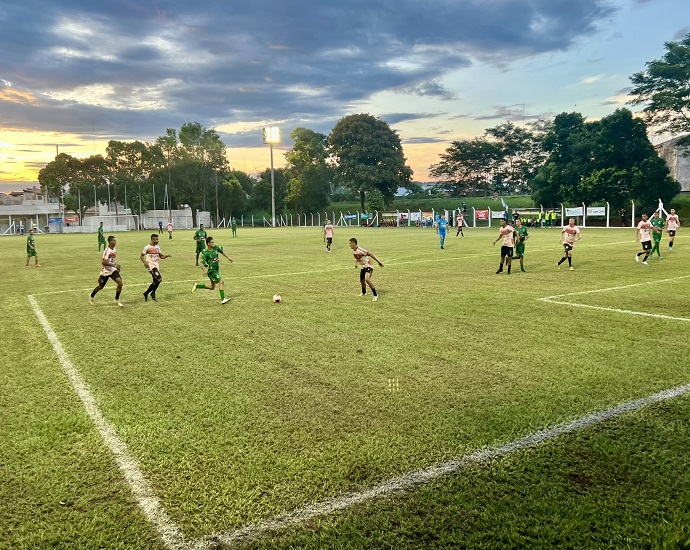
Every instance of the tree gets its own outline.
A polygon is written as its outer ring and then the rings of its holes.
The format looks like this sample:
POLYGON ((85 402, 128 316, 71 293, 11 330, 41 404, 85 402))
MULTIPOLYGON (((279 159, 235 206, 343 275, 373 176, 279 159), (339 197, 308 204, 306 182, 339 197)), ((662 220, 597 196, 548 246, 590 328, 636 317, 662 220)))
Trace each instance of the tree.
POLYGON ((166 129, 166 135, 158 138, 156 142, 163 152, 166 159, 163 169, 158 171, 155 175, 158 181, 166 181, 170 178, 172 188, 168 192, 175 195, 178 204, 189 204, 192 209, 193 224, 197 226, 197 216, 199 209, 210 209, 211 204, 215 204, 215 168, 226 169, 228 165, 225 146, 215 129, 207 129, 197 122, 183 124, 178 133, 173 129, 166 129))
POLYGON ((247 195, 239 181, 232 173, 225 175, 219 189, 219 199, 221 214, 223 218, 235 217, 243 215, 246 211, 247 205, 247 195))
POLYGON ((629 102, 633 105, 646 104, 642 112, 648 125, 655 126, 658 133, 690 133, 690 33, 683 40, 676 42, 665 42, 666 52, 662 59, 647 62, 645 71, 636 73, 630 77, 633 84, 633 90, 629 93, 634 98, 629 102))
POLYGON ((94 194, 103 196, 103 192, 107 192, 106 188, 110 171, 106 161, 101 155, 94 155, 82 160, 76 159, 73 164, 75 171, 72 176, 69 188, 69 192, 63 196, 63 200, 65 207, 73 211, 79 215, 81 225, 86 210, 94 204, 90 200, 94 198, 94 194))
MULTIPOLYGON (((259 179, 253 187, 252 202, 253 208, 270 212, 272 208, 271 185, 271 170, 267 169, 259 174, 259 179)), ((283 210, 287 184, 287 176, 285 168, 274 168, 275 205, 276 215, 283 210)))
POLYGON ((39 171, 38 180, 42 188, 50 195, 61 197, 66 189, 76 179, 80 164, 80 160, 65 153, 59 153, 54 160, 49 163, 39 171))
POLYGON ((441 162, 430 167, 431 175, 442 180, 442 185, 449 191, 452 196, 458 196, 470 194, 474 196, 479 191, 485 194, 492 177, 502 158, 502 152, 499 146, 483 138, 476 138, 471 140, 452 141, 451 146, 447 148, 445 153, 441 154, 441 162))
POLYGON ((235 178, 240 184, 248 197, 252 195, 253 187, 256 181, 253 177, 246 173, 238 170, 230 170, 229 175, 235 178))
POLYGON ((157 145, 150 145, 139 141, 127 142, 112 140, 107 143, 106 158, 110 171, 110 182, 112 186, 112 194, 111 198, 115 203, 116 214, 118 207, 118 201, 121 196, 124 200, 127 185, 130 190, 129 198, 133 198, 133 210, 138 211, 140 201, 140 194, 142 199, 141 186, 147 187, 147 182, 151 175, 161 171, 165 166, 165 160, 163 150, 157 145))
POLYGON ((289 135, 294 142, 294 146, 284 155, 287 161, 288 181, 286 204, 300 214, 307 212, 314 212, 320 210, 328 205, 330 188, 333 171, 326 163, 327 153, 326 148, 327 136, 305 128, 297 128, 289 135))
POLYGON ((385 207, 385 202, 383 194, 376 188, 368 193, 365 206, 367 212, 374 212, 383 211, 385 207))
POLYGON ((541 143, 544 132, 543 120, 535 124, 531 124, 529 129, 518 127, 509 122, 486 130, 485 134, 500 150, 502 158, 496 170, 492 180, 500 186, 491 191, 518 193, 527 191, 529 179, 533 177, 545 159, 541 143))
POLYGON ((334 160, 335 180, 336 185, 344 185, 359 194, 363 210, 366 193, 375 189, 379 190, 388 204, 392 201, 398 188, 406 185, 411 179, 413 173, 410 167, 406 165, 400 138, 389 126, 386 122, 367 114, 357 114, 343 117, 333 129, 328 139, 328 151, 334 160))
POLYGON ((533 184, 533 198, 537 203, 551 206, 559 202, 582 203, 588 204, 599 201, 608 201, 613 208, 620 208, 632 200, 640 201, 643 207, 651 207, 659 197, 667 203, 680 191, 680 185, 670 177, 668 168, 663 160, 659 158, 647 136, 645 121, 635 118, 628 109, 620 109, 598 121, 587 123, 579 113, 562 113, 555 118, 553 127, 544 140, 544 145, 549 154, 547 161, 535 178, 533 184))

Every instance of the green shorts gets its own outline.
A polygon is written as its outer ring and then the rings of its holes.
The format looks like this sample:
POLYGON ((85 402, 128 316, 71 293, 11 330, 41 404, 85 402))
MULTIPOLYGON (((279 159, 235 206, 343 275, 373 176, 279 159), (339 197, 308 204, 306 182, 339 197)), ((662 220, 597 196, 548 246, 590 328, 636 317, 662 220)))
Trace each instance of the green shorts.
POLYGON ((219 273, 219 271, 213 270, 209 270, 208 272, 207 270, 207 275, 210 281, 215 284, 219 283, 221 281, 221 277, 219 273))
POLYGON ((99 245, 100 244, 105 244, 106 242, 105 238, 104 237, 99 235, 98 238, 99 245))
POLYGON ((31 250, 27 250, 27 256, 29 257, 33 257, 37 256, 37 251, 33 249, 29 249, 31 250))
POLYGON ((203 252, 206 247, 205 242, 197 242, 196 247, 196 253, 200 253, 203 252))
POLYGON ((525 256, 524 255, 525 248, 525 244, 518 243, 515 247, 516 256, 521 257, 525 256))

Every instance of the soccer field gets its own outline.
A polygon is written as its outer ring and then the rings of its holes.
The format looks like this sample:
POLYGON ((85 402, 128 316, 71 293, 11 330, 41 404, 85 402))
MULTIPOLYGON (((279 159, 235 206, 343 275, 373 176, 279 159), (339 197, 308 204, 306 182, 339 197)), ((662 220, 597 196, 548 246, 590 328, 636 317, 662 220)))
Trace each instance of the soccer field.
POLYGON ((633 229, 584 229, 573 255, 574 271, 555 267, 562 254, 558 229, 530 230, 523 272, 495 274, 499 260, 498 229, 467 229, 460 239, 451 228, 443 251, 432 228, 335 228, 333 252, 326 253, 320 228, 239 228, 237 239, 226 229, 208 231, 234 261, 220 260, 229 304, 221 306, 218 291, 190 291, 194 282, 208 281, 195 263, 193 231, 175 231, 173 241, 161 234, 161 249, 173 257, 161 261, 162 282, 155 302, 142 299, 151 279, 138 258, 150 232, 118 233, 117 256, 124 282, 121 308, 115 307, 112 281, 88 304, 101 264, 96 235, 37 235, 36 244, 42 267, 25 269, 25 237, 0 238, 0 286, 3 298, 0 493, 0 548, 356 548, 653 547, 690 545, 690 482, 686 458, 690 435, 690 297, 690 240, 680 232, 672 253, 663 238, 662 255, 645 266, 633 260, 639 248, 633 229), (372 274, 381 298, 360 297, 359 275, 347 242, 353 236, 385 264, 372 274))

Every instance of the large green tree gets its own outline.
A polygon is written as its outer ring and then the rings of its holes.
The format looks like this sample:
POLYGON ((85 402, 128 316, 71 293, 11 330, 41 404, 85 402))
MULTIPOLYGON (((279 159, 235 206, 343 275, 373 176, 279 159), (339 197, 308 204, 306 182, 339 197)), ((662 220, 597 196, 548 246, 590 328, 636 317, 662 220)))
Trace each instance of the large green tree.
POLYGON ((50 194, 59 197, 67 209, 73 211, 78 214, 81 220, 86 210, 93 204, 94 191, 100 200, 108 194, 106 185, 109 180, 110 170, 104 158, 100 155, 95 155, 85 159, 81 159, 62 153, 40 170, 38 177, 41 187, 50 194))
POLYGON ((629 102, 634 105, 644 105, 642 112, 647 123, 655 128, 658 133, 668 133, 677 134, 690 132, 690 34, 680 41, 664 43, 667 51, 661 59, 648 62, 644 71, 636 73, 631 77, 633 88, 630 94, 634 98, 629 102))
POLYGON ((189 204, 192 210, 193 225, 197 225, 198 210, 203 209, 215 212, 215 193, 216 167, 225 172, 229 164, 226 155, 226 148, 215 129, 207 129, 198 122, 184 123, 178 132, 170 128, 166 130, 166 135, 158 138, 156 144, 161 148, 165 161, 165 167, 156 173, 156 181, 165 182, 169 180, 172 188, 169 192, 175 199, 175 204, 189 204))
MULTIPOLYGON (((271 170, 267 169, 259 174, 259 178, 253 187, 251 202, 253 208, 265 211, 270 213, 272 208, 272 199, 271 170)), ((276 215, 283 211, 287 189, 287 171, 283 168, 274 168, 274 191, 276 215)))
POLYGON ((377 189, 382 193, 387 204, 391 203, 399 187, 404 187, 410 182, 413 172, 406 164, 400 139, 397 133, 392 130, 387 123, 368 114, 356 114, 343 117, 333 129, 328 139, 328 151, 332 158, 335 171, 334 179, 337 185, 344 185, 359 194, 362 210, 364 206, 366 192, 377 189))
POLYGON ((305 128, 297 128, 290 135, 294 142, 293 147, 284 155, 287 161, 288 185, 286 200, 286 205, 299 214, 319 211, 329 205, 329 196, 333 171, 327 164, 327 136, 305 128))
POLYGON ((110 170, 106 160, 100 155, 94 155, 85 159, 75 159, 79 162, 73 164, 75 170, 69 188, 69 192, 64 195, 63 199, 65 207, 73 211, 79 215, 81 225, 86 210, 94 205, 94 201, 105 197, 110 170))
POLYGON ((440 163, 430 166, 430 174, 434 177, 439 178, 443 187, 453 196, 486 194, 489 184, 503 157, 500 146, 483 138, 477 138, 470 140, 453 141, 443 154, 439 155, 441 159, 440 163))
POLYGON ((118 209, 118 202, 127 206, 132 205, 132 210, 139 213, 139 205, 145 206, 144 195, 148 199, 149 194, 147 189, 155 179, 150 179, 152 175, 160 172, 165 167, 165 158, 162 149, 156 144, 151 145, 140 141, 126 142, 110 140, 106 149, 106 159, 110 169, 111 198, 115 203, 116 214, 118 209), (125 204, 125 198, 129 199, 129 204, 125 204))
POLYGON ((544 147, 550 153, 547 161, 535 178, 533 184, 533 197, 537 203, 549 206, 562 202, 575 204, 608 201, 614 209, 624 206, 631 200, 635 200, 645 207, 652 207, 660 197, 664 202, 670 201, 680 190, 679 184, 670 177, 668 168, 663 160, 659 158, 648 138, 646 124, 626 109, 620 109, 598 121, 586 122, 580 113, 563 113, 555 117, 553 128, 544 139, 544 147))
POLYGON ((509 122, 486 130, 485 134, 495 146, 500 149, 501 159, 492 178, 494 187, 490 190, 502 193, 521 193, 529 190, 528 182, 536 173, 546 157, 541 146, 541 140, 545 133, 543 120, 531 125, 529 128, 517 126, 509 122))

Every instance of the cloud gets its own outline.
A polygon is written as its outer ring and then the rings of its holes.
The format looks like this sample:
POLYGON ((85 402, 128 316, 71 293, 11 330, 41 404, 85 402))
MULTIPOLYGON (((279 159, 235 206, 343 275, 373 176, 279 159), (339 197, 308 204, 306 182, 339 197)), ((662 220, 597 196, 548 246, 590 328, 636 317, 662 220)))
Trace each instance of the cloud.
POLYGON ((672 38, 673 41, 678 41, 683 40, 689 33, 690 35, 690 26, 684 26, 675 33, 674 34, 672 38))
MULTIPOLYGON (((0 118, 8 128, 67 132, 90 136, 95 126, 97 134, 122 140, 162 135, 167 127, 179 128, 184 122, 199 121, 208 127, 244 122, 260 124, 269 120, 301 121, 337 120, 380 91, 389 90, 428 98, 453 99, 455 93, 440 84, 441 76, 480 61, 500 65, 514 59, 567 49, 576 40, 596 32, 597 24, 613 12, 605 0, 516 0, 511 2, 438 0, 422 3, 416 0, 380 1, 350 0, 242 2, 229 6, 220 0, 200 0, 192 3, 174 0, 159 4, 131 1, 110 2, 37 0, 3 5, 0 37, 5 85, 0 87, 0 118)), ((239 131, 236 142, 250 141, 250 136, 239 131)))
POLYGON ((380 117, 390 125, 394 125, 401 122, 405 122, 415 120, 434 118, 440 115, 437 113, 387 113, 389 114, 384 114, 380 117))
POLYGON ((420 144, 441 143, 446 143, 448 139, 443 139, 425 136, 419 136, 417 137, 412 137, 404 139, 403 142, 405 144, 420 144))

